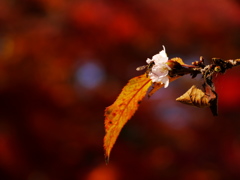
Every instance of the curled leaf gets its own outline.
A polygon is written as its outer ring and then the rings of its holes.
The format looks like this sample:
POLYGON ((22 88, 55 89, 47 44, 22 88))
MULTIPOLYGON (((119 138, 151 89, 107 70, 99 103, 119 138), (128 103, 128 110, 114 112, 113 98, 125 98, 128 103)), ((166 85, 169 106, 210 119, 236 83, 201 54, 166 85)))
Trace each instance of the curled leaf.
POLYGON ((207 95, 200 89, 198 89, 194 84, 188 91, 178 98, 175 100, 177 101, 185 104, 194 106, 202 108, 206 107, 210 107, 210 100, 211 100, 208 95, 207 95))
POLYGON ((210 80, 212 79, 207 79, 209 80, 205 80, 205 83, 203 85, 205 91, 205 95, 209 98, 210 108, 213 115, 216 116, 218 115, 218 96, 216 92, 215 91, 214 85, 212 81, 210 80))
POLYGON ((151 85, 152 83, 151 79, 147 78, 145 74, 143 74, 143 75, 135 77, 129 80, 128 84, 122 89, 122 91, 114 103, 110 106, 105 109, 105 129, 106 133, 104 139, 104 147, 105 153, 106 163, 108 163, 111 150, 121 130, 126 123, 134 114, 138 108, 139 104, 142 100, 143 98, 146 94, 148 89, 151 85))

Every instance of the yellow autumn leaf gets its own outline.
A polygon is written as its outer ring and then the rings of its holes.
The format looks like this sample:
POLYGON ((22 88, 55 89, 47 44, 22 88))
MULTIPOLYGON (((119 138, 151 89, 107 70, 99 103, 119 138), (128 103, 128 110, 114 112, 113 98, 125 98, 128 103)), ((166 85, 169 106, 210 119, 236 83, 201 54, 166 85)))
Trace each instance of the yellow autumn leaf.
POLYGON ((106 162, 107 164, 108 162, 111 150, 121 130, 126 123, 134 114, 138 108, 139 104, 142 100, 143 99, 152 83, 151 79, 147 78, 145 74, 141 75, 133 78, 129 80, 128 84, 123 88, 120 94, 114 103, 110 106, 105 109, 105 129, 106 133, 104 139, 104 146, 106 162))

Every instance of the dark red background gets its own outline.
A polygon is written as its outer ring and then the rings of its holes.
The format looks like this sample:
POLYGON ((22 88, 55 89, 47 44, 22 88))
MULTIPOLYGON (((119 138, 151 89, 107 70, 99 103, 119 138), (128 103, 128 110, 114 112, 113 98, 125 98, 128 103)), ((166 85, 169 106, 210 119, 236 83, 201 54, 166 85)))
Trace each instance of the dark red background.
POLYGON ((236 0, 127 0, 0 0, 0 180, 126 180, 130 179, 145 180, 240 180, 240 93, 239 89, 240 75, 240 67, 229 70, 226 74, 215 77, 216 89, 219 95, 219 117, 213 117, 209 109, 200 109, 175 102, 175 99, 186 91, 194 84, 201 85, 201 77, 191 80, 189 75, 169 84, 168 89, 161 89, 149 99, 144 99, 138 111, 123 129, 112 151, 109 165, 105 166, 102 144, 104 133, 104 108, 112 104, 129 79, 142 73, 135 71, 135 67, 146 64, 146 59, 161 51, 164 44, 169 58, 180 57, 187 63, 197 60, 203 55, 208 63, 213 56, 228 59, 240 58, 240 2, 236 0))

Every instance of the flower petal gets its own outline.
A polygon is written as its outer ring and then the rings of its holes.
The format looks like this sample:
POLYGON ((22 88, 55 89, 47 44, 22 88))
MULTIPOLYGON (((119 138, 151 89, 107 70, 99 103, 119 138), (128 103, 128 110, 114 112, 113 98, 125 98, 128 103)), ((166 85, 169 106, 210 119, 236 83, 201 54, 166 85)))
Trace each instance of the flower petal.
POLYGON ((152 72, 156 75, 160 77, 167 76, 168 74, 168 68, 165 63, 161 63, 163 64, 154 65, 152 68, 152 72))
POLYGON ((152 57, 153 61, 154 59, 155 64, 157 64, 164 63, 168 61, 168 59, 167 55, 165 51, 165 47, 163 45, 164 49, 164 50, 161 51, 157 54, 152 57))
POLYGON ((157 54, 152 57, 152 59, 147 59, 146 61, 149 65, 153 60, 154 62, 154 64, 151 69, 151 72, 148 73, 149 78, 153 81, 152 82, 163 83, 165 88, 168 87, 169 83, 168 71, 172 69, 165 63, 169 60, 168 59, 165 48, 163 45, 163 50, 161 51, 157 54))
POLYGON ((163 49, 160 53, 161 56, 165 58, 166 56, 168 58, 166 53, 165 46, 163 46, 163 49))
POLYGON ((168 76, 166 76, 161 79, 163 80, 161 80, 164 85, 164 88, 167 88, 169 84, 169 80, 168 76))
POLYGON ((149 65, 153 60, 154 59, 149 59, 149 57, 146 61, 149 65))

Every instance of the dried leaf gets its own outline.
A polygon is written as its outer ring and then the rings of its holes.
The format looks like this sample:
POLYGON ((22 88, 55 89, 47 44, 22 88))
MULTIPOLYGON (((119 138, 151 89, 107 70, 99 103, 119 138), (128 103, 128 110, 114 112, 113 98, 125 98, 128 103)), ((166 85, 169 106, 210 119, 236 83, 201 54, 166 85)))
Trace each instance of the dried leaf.
POLYGON ((185 64, 181 58, 177 57, 170 59, 175 62, 177 62, 182 65, 184 65, 185 64))
POLYGON ((109 158, 111 150, 121 130, 126 123, 134 114, 138 108, 139 105, 141 101, 146 94, 148 90, 152 83, 151 79, 147 78, 145 74, 142 75, 131 79, 130 79, 128 83, 122 90, 122 91, 114 103, 110 106, 106 108, 105 113, 105 129, 106 133, 104 139, 104 147, 105 151, 106 163, 108 163, 109 158))
POLYGON ((206 96, 209 98, 210 108, 212 112, 213 115, 216 116, 218 115, 218 96, 216 92, 215 91, 214 85, 212 81, 210 80, 206 81, 205 79, 205 83, 203 85, 205 92, 206 96), (210 86, 209 84, 210 82, 210 86))
POLYGON ((210 107, 210 105, 211 105, 209 101, 211 100, 208 95, 205 94, 202 90, 197 88, 197 87, 193 85, 188 91, 178 98, 175 100, 177 101, 185 104, 194 106, 202 108, 206 107, 210 107))

